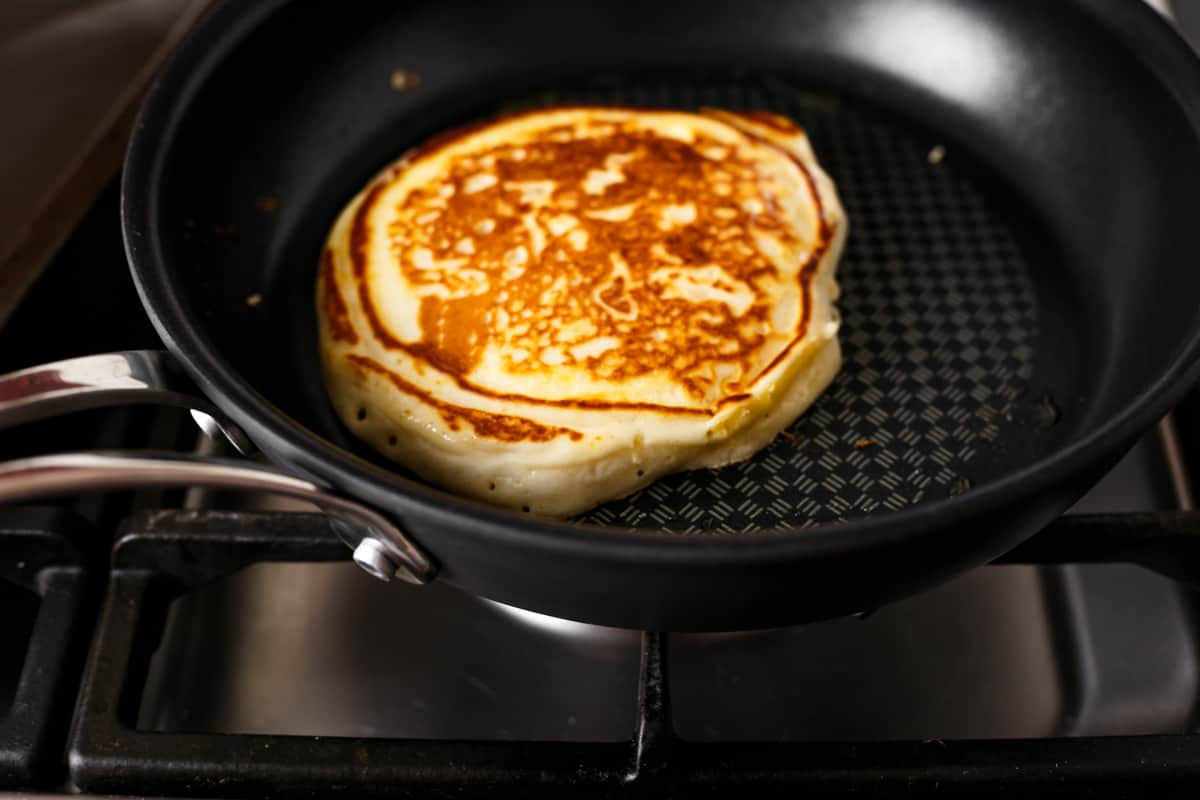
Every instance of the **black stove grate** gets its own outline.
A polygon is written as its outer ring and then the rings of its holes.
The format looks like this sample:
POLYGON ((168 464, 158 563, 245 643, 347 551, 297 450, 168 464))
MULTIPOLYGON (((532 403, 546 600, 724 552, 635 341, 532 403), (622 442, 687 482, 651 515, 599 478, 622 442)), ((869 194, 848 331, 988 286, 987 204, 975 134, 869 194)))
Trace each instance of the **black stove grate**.
MULTIPOLYGON (((100 629, 83 684, 70 751, 71 778, 83 791, 181 796, 327 796, 331 794, 451 796, 505 794, 518 787, 522 794, 617 794, 633 789, 658 797, 750 791, 758 793, 966 790, 994 793, 1056 789, 1110 796, 1153 790, 1179 792, 1200 786, 1200 739, 1189 734, 1084 738, 836 743, 700 743, 682 740, 674 732, 670 714, 666 637, 644 633, 638 697, 638 724, 628 743, 502 742, 144 732, 136 730, 137 706, 171 598, 255 562, 343 561, 348 555, 320 515, 160 511, 131 517, 115 550, 100 629)), ((1130 561, 1180 576, 1199 575, 1200 515, 1183 513, 1066 517, 1002 560, 1008 563, 1060 563, 1130 561)))
MULTIPOLYGON (((14 507, 0 512, 0 581, 36 600, 26 644, 6 637, 0 647, 12 649, 4 654, 17 670, 6 708, 0 708, 0 788, 22 788, 52 785, 63 778, 62 757, 69 721, 88 644, 87 627, 90 618, 85 601, 89 594, 88 572, 81 550, 74 544, 91 533, 82 519, 62 509, 14 507)), ((15 602, 0 610, 5 615, 3 631, 22 626, 16 619, 26 610, 14 608, 15 602)))

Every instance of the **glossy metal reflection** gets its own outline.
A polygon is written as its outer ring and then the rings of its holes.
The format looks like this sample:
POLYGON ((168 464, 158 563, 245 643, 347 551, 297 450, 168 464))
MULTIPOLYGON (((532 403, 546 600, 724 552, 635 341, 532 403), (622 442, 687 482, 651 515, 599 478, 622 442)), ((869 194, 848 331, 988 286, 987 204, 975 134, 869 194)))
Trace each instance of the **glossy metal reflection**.
POLYGON ((437 573, 430 559, 410 541, 398 527, 382 515, 355 502, 330 494, 313 483, 258 464, 170 453, 118 453, 90 452, 50 455, 15 460, 0 464, 0 504, 85 491, 193 486, 279 494, 311 502, 335 519, 335 528, 351 547, 358 548, 365 541, 374 541, 375 567, 371 574, 384 579, 395 578, 422 585, 437 573))
POLYGON ((170 356, 162 351, 143 350, 92 355, 38 366, 0 376, 0 429, 75 411, 132 403, 152 403, 190 409, 197 424, 208 434, 224 436, 241 454, 253 453, 255 449, 245 435, 206 400, 199 398, 170 362, 170 356))
MULTIPOLYGON (((311 502, 330 515, 335 532, 356 552, 365 544, 371 555, 369 568, 357 559, 367 572, 386 581, 394 577, 422 585, 437 574, 432 561, 390 520, 366 506, 330 493, 316 484, 265 465, 167 453, 108 453, 92 452, 42 456, 0 463, 0 504, 78 492, 135 488, 188 486, 274 493, 311 502)), ((246 435, 207 401, 198 397, 173 365, 170 355, 161 351, 129 351, 83 357, 43 365, 0 376, 0 429, 69 412, 128 403, 154 403, 186 408, 204 433, 227 440, 243 455, 256 450, 246 435)))

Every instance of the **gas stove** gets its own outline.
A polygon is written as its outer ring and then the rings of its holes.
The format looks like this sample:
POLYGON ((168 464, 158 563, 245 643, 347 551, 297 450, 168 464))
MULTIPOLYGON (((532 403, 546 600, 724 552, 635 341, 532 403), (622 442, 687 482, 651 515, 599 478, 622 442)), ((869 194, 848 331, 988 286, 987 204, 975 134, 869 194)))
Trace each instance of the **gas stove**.
MULTIPOLYGON (((289 500, 198 491, 110 493, 0 511, 0 779, 6 790, 162 796, 323 796, 329 794, 613 794, 632 789, 660 795, 741 791, 965 789, 1000 792, 1014 786, 1124 793, 1152 787, 1182 791, 1195 783, 1196 710, 1200 689, 1200 646, 1188 578, 1200 575, 1200 515, 1194 512, 1189 462, 1200 458, 1200 402, 1191 400, 1146 437, 1068 516, 998 563, 871 614, 791 628, 722 634, 666 634, 612 629, 555 619, 464 594, 447 586, 380 585, 356 569, 324 517, 289 500)), ((95 351, 157 346, 125 273, 114 185, 103 194, 0 334, 0 371, 95 351)), ((217 450, 182 411, 128 408, 83 413, 7 431, 0 447, 2 458, 88 447, 217 450)))
MULTIPOLYGON (((1003 559, 927 592, 870 613, 792 628, 718 634, 674 634, 612 629, 552 618, 468 595, 443 585, 380 585, 357 570, 324 517, 297 501, 198 490, 114 492, 0 510, 0 796, 117 794, 159 797, 223 797, 363 795, 646 795, 948 792, 1194 796, 1200 786, 1200 630, 1196 616, 1200 570, 1200 513, 1193 509, 1200 467, 1200 398, 1197 392, 1151 432, 1067 516, 1003 559)), ((120 238, 117 187, 106 188, 0 331, 0 372, 94 352, 160 347, 129 282, 120 238)), ((201 435, 185 411, 137 407, 83 412, 3 432, 0 460, 57 451, 153 448, 221 454, 221 445, 201 435)))

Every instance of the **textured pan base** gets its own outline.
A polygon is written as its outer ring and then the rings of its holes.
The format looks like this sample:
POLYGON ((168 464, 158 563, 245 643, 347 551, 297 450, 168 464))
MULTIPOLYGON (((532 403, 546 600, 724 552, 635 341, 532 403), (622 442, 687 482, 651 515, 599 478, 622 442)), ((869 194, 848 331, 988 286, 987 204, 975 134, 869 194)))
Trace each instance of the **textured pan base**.
POLYGON ((845 520, 883 509, 895 510, 967 490, 1048 436, 1037 424, 1039 397, 1030 392, 1039 324, 1032 261, 1048 258, 1045 245, 1008 190, 952 145, 886 114, 770 81, 714 81, 707 85, 667 79, 553 94, 542 102, 619 102, 696 107, 764 108, 787 116, 805 128, 824 168, 834 180, 853 230, 839 265, 842 368, 830 387, 788 431, 748 461, 723 468, 668 476, 635 495, 602 506, 581 518, 587 522, 683 532, 764 530, 845 520), (1003 431, 1004 453, 994 446, 1003 431))

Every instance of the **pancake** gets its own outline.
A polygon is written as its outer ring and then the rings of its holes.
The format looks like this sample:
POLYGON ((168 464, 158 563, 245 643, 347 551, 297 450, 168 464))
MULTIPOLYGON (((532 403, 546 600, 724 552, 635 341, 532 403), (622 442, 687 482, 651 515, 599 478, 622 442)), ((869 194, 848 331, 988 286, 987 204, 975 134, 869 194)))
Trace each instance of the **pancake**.
POLYGON ((727 465, 751 456, 791 423, 829 384, 840 366, 835 274, 847 227, 834 185, 818 164, 804 132, 788 119, 763 112, 688 112, 599 107, 559 107, 515 114, 441 136, 410 152, 375 178, 342 212, 329 234, 320 265, 317 292, 320 350, 328 394, 339 417, 353 434, 428 481, 476 499, 552 516, 569 516, 639 489, 671 471, 727 465))

